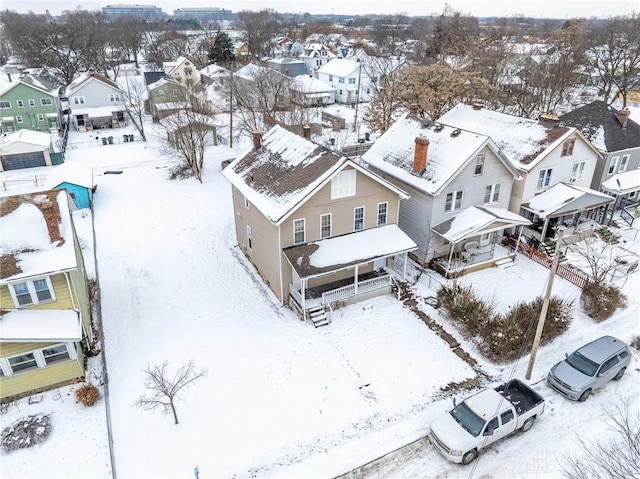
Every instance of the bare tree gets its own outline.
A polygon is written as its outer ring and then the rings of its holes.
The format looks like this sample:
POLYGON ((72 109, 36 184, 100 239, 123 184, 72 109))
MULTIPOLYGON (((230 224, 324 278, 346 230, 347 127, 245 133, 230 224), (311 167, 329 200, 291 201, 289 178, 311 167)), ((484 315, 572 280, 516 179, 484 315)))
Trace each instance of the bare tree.
POLYGON ((582 453, 580 456, 570 455, 565 456, 562 464, 564 475, 570 479, 622 479, 640 477, 640 414, 631 399, 624 399, 620 397, 610 402, 611 406, 604 409, 604 413, 611 432, 609 436, 604 435, 588 442, 578 437, 578 444, 582 453))
POLYGON ((403 100, 402 89, 401 72, 406 60, 400 58, 396 59, 392 59, 373 57, 363 64, 364 73, 370 78, 373 93, 372 98, 365 119, 373 130, 384 132, 389 128, 395 119, 396 115, 405 104, 403 100))
POLYGON ((143 117, 145 113, 145 108, 144 104, 147 93, 146 85, 142 76, 129 77, 128 70, 125 79, 126 85, 124 89, 125 108, 132 121, 142 136, 143 141, 146 141, 146 137, 144 127, 143 117))
POLYGON ((258 11, 251 11, 243 10, 238 13, 237 27, 243 31, 244 37, 251 55, 255 58, 271 55, 273 52, 275 36, 280 32, 281 25, 281 21, 277 12, 272 9, 265 9, 258 11))
POLYGON ((208 371, 206 369, 202 370, 197 369, 194 362, 191 360, 186 364, 181 366, 172 377, 168 371, 168 362, 164 361, 161 365, 156 364, 152 364, 144 371, 147 376, 145 383, 145 388, 149 391, 149 395, 143 395, 137 400, 135 404, 145 410, 154 410, 160 406, 165 413, 171 411, 176 425, 179 423, 175 403, 181 390, 201 377, 205 377, 208 371))
POLYGON ((372 34, 375 43, 379 54, 385 56, 393 55, 399 43, 407 38, 409 30, 407 16, 403 14, 399 14, 381 18, 375 21, 372 34))

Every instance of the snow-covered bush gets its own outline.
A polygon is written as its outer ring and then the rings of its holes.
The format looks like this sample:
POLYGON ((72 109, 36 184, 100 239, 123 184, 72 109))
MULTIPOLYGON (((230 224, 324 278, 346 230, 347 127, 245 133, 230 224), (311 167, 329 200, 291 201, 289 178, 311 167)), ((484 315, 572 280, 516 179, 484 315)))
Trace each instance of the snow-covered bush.
POLYGON ((590 283, 585 284, 580 297, 580 302, 586 314, 593 319, 599 322, 603 321, 611 317, 618 308, 626 305, 626 298, 617 286, 601 283, 590 283))
POLYGON ((79 388, 75 390, 76 397, 80 402, 86 406, 92 406, 96 403, 100 396, 98 388, 94 385, 90 383, 86 383, 79 388))
POLYGON ((50 417, 44 414, 25 416, 2 431, 1 442, 0 447, 6 452, 11 452, 19 449, 28 448, 44 442, 48 437, 52 429, 50 417))
POLYGON ((442 287, 437 293, 437 297, 438 307, 445 309, 450 317, 464 326, 463 334, 467 337, 474 337, 481 334, 483 328, 495 315, 493 305, 478 296, 471 286, 463 286, 455 284, 451 287, 442 287))

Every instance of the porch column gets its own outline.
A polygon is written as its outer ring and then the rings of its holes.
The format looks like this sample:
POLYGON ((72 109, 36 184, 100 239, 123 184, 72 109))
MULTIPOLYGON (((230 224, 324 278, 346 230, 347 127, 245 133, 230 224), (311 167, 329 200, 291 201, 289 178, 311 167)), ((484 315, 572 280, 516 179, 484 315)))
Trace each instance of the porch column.
POLYGON ((455 247, 455 245, 453 242, 451 245, 451 249, 448 261, 447 268, 447 275, 451 266, 451 263, 455 247))
POLYGON ((302 302, 303 318, 306 319, 306 287, 307 279, 305 278, 301 278, 301 284, 302 302))
POLYGON ((523 231, 524 227, 524 225, 520 225, 520 228, 516 243, 515 249, 514 262, 517 255, 518 249, 523 231))
POLYGON ((544 243, 549 221, 549 218, 545 218, 545 219, 541 233, 541 240, 540 238, 541 243, 544 243))
POLYGON ((408 252, 405 252, 404 255, 403 274, 403 278, 401 279, 405 280, 406 279, 406 275, 408 256, 408 252))
POLYGON ((354 292, 356 296, 358 293, 358 277, 359 265, 356 265, 355 268, 354 287, 354 292))

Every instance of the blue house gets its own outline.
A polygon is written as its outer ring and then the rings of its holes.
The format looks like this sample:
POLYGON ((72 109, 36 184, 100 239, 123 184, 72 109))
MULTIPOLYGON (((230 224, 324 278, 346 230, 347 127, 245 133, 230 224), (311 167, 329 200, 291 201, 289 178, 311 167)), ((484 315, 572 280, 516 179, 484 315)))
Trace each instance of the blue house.
POLYGON ((47 189, 66 189, 77 209, 90 208, 94 189, 92 169, 82 165, 67 162, 61 165, 53 167, 51 173, 47 176, 46 185, 47 189))

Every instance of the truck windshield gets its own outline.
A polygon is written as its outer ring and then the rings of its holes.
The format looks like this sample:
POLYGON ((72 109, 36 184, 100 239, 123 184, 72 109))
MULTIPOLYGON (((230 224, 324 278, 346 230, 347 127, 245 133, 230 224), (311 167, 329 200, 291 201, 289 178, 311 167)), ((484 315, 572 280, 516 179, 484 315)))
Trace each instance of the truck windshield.
POLYGON ((478 417, 464 402, 453 408, 450 412, 451 416, 467 431, 474 436, 478 436, 482 430, 485 423, 480 417, 478 417))
POLYGON ((598 364, 587 358, 578 352, 576 351, 567 358, 566 362, 575 369, 588 376, 593 377, 596 372, 598 368, 598 364))

